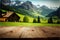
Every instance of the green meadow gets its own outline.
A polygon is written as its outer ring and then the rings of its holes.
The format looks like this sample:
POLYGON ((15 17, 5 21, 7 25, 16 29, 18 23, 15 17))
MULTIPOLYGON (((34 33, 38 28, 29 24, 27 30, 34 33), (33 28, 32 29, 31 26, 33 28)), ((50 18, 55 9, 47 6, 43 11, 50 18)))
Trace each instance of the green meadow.
MULTIPOLYGON (((34 26, 38 27, 43 26, 43 27, 48 26, 60 26, 60 24, 56 24, 57 21, 55 19, 55 23, 51 24, 48 24, 48 19, 43 19, 45 18, 41 19, 43 18, 39 19, 41 20, 41 23, 33 23, 33 20, 34 18, 27 16, 29 20, 29 22, 27 23, 23 22, 24 15, 19 14, 17 13, 18 16, 20 16, 20 21, 22 22, 0 22, 0 26, 18 26, 22 27, 20 26, 27 27, 34 27, 34 26)), ((36 19, 37 21, 37 18, 36 19)))
POLYGON ((43 27, 48 26, 60 26, 60 24, 54 24, 42 23, 29 23, 17 22, 0 22, 0 26, 20 26, 27 27, 25 26, 30 27, 38 26, 36 27, 45 26, 43 27))
MULTIPOLYGON (((16 14, 20 17, 20 21, 19 19, 20 22, 0 22, 0 26, 17 26, 30 27, 34 27, 34 26, 38 27, 43 26, 43 27, 48 26, 60 26, 60 24, 56 24, 57 20, 56 21, 55 19, 53 24, 48 24, 48 19, 44 18, 40 18, 41 23, 33 23, 34 18, 30 16, 27 16, 29 20, 29 22, 27 23, 23 22, 24 15, 17 13, 16 14)), ((36 18, 35 18, 36 20, 38 19, 36 18)), ((4 10, 3 9, 3 11, 4 11, 4 10)))

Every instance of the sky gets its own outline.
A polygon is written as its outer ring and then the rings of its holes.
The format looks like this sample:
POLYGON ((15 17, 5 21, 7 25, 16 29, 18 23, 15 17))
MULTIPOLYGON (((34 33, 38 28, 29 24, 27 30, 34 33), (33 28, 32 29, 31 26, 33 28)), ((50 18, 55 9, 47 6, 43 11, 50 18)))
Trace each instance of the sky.
POLYGON ((37 5, 41 6, 45 5, 49 7, 49 8, 52 7, 59 7, 60 5, 60 0, 19 0, 21 1, 25 1, 23 2, 27 1, 31 1, 34 5, 39 6, 37 5))

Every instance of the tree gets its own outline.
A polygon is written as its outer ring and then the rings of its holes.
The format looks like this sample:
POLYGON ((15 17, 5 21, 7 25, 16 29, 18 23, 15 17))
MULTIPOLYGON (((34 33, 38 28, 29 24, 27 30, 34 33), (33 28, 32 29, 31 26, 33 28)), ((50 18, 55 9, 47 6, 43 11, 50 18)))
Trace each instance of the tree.
POLYGON ((58 19, 57 24, 60 24, 60 21, 58 19))
POLYGON ((48 19, 48 23, 53 23, 52 17, 48 19))
POLYGON ((40 17, 38 15, 38 21, 36 22, 40 23, 40 17))
POLYGON ((29 20, 27 16, 26 15, 23 19, 23 22, 29 22, 29 20))
POLYGON ((36 18, 35 20, 34 18, 33 23, 37 23, 36 18))

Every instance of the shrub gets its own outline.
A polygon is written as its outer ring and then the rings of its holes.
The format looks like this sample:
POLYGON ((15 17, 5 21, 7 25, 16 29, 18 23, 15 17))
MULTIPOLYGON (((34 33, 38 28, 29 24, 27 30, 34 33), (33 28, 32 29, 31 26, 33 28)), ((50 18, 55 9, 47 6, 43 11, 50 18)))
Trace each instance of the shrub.
POLYGON ((53 22, 52 18, 49 18, 48 21, 48 23, 53 23, 53 22))
POLYGON ((34 18, 33 23, 37 23, 36 18, 35 20, 34 18))
POLYGON ((29 22, 29 20, 27 16, 26 15, 23 19, 23 22, 29 22))

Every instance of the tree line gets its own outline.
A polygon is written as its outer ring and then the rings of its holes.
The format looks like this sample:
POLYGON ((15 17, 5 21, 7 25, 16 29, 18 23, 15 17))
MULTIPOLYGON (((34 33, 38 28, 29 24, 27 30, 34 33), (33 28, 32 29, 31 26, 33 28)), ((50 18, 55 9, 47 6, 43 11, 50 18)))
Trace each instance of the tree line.
MULTIPOLYGON (((37 21, 34 17, 33 22, 34 23, 41 23, 41 20, 39 19, 41 19, 39 15, 37 18, 37 21)), ((29 20, 27 16, 26 15, 23 19, 23 22, 29 22, 29 20)), ((53 18, 51 16, 48 20, 48 23, 53 23, 53 18)), ((60 24, 60 21, 58 20, 57 19, 57 24, 60 24)))

